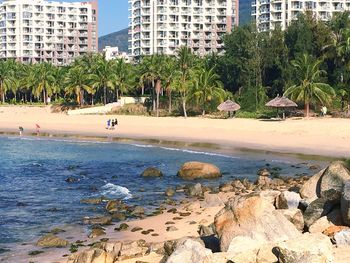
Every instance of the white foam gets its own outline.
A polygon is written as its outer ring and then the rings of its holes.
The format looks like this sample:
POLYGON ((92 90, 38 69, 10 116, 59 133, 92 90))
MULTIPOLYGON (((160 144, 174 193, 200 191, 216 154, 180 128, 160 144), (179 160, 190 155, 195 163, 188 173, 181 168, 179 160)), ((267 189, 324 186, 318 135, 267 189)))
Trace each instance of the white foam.
POLYGON ((132 198, 132 194, 131 194, 129 189, 125 187, 117 185, 115 185, 111 183, 108 183, 102 187, 103 191, 102 190, 102 195, 108 196, 121 197, 126 200, 132 198))
POLYGON ((145 148, 158 148, 170 151, 177 151, 189 153, 193 154, 197 154, 204 155, 221 157, 225 158, 236 159, 240 159, 240 157, 233 156, 216 153, 210 152, 198 151, 186 149, 175 148, 159 146, 148 145, 136 144, 130 144, 136 147, 145 148))

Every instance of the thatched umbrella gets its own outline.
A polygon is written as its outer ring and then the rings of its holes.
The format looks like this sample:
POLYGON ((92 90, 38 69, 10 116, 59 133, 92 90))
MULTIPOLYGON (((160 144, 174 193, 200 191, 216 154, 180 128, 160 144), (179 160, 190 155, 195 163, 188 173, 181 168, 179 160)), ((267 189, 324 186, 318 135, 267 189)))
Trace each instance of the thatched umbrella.
MULTIPOLYGON (((277 109, 277 113, 278 111, 278 109, 281 108, 285 109, 286 108, 291 108, 299 106, 296 103, 289 99, 283 96, 281 97, 277 96, 277 97, 265 104, 265 106, 270 107, 278 108, 277 109)), ((283 111, 283 119, 285 119, 285 114, 283 111)))
POLYGON ((238 111, 241 107, 240 105, 235 102, 234 102, 230 100, 226 100, 226 101, 220 104, 217 108, 218 110, 223 111, 229 112, 229 113, 231 117, 231 112, 233 112, 238 111))

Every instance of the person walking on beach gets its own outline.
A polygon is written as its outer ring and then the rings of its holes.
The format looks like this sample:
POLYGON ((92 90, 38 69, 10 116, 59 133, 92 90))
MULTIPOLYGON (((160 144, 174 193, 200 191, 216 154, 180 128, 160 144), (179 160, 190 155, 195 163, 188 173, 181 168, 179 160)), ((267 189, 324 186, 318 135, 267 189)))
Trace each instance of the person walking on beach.
POLYGON ((115 123, 114 119, 112 119, 111 130, 114 130, 115 123))
POLYGON ((40 128, 41 128, 37 123, 36 125, 36 132, 38 137, 40 133, 40 128))
POLYGON ((114 121, 115 126, 119 125, 118 124, 118 121, 116 117, 114 121))
POLYGON ((19 128, 19 133, 21 137, 22 135, 22 134, 24 130, 24 129, 21 125, 19 128))
POLYGON ((328 110, 326 106, 323 106, 321 109, 321 114, 323 117, 327 115, 327 112, 328 110))
POLYGON ((110 129, 111 119, 108 119, 107 121, 107 125, 106 129, 110 130, 108 129, 110 129))

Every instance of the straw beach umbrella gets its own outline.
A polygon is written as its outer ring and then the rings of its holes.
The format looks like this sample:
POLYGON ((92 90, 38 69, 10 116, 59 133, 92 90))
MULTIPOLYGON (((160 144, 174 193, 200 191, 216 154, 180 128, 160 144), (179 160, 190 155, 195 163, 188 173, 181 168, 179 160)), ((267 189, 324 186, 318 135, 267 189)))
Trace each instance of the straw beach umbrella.
POLYGON ((220 104, 217 108, 217 109, 221 111, 225 111, 230 113, 230 117, 231 116, 231 112, 233 112, 238 111, 241 107, 240 105, 235 102, 234 102, 230 100, 226 100, 226 101, 220 104))
MULTIPOLYGON (((265 104, 265 106, 270 107, 276 108, 278 113, 278 109, 280 108, 284 109, 287 108, 291 108, 299 106, 294 102, 291 100, 287 98, 282 96, 282 97, 277 96, 277 97, 265 104)), ((285 119, 285 114, 283 111, 283 119, 285 119)))

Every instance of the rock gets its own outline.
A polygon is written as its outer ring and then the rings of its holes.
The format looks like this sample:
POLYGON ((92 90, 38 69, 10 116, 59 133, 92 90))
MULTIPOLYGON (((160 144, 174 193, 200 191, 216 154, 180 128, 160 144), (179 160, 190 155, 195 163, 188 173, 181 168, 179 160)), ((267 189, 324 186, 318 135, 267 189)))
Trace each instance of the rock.
POLYGON ((350 226, 350 180, 348 180, 344 185, 343 192, 341 198, 341 212, 344 223, 350 226))
POLYGON ((216 166, 212 164, 207 163, 195 162, 188 162, 184 164, 183 165, 178 172, 178 176, 184 179, 190 180, 197 179, 210 179, 217 178, 222 176, 220 169, 216 166))
POLYGON ((212 255, 211 249, 207 249, 200 243, 191 239, 187 239, 183 244, 179 245, 176 249, 167 260, 167 263, 184 263, 186 262, 207 263, 210 258, 212 255))
POLYGON ((105 208, 108 211, 106 212, 112 213, 117 212, 119 207, 120 207, 121 203, 121 201, 119 200, 112 200, 108 201, 105 208))
POLYGON ((92 217, 94 218, 86 217, 83 219, 83 223, 85 224, 96 225, 107 225, 111 224, 112 220, 112 217, 110 216, 102 216, 100 217, 92 217))
POLYGON ((204 247, 205 245, 202 239, 201 239, 197 237, 184 237, 182 238, 168 241, 164 242, 164 246, 165 256, 166 258, 172 254, 178 247, 184 244, 184 242, 185 242, 190 239, 191 240, 199 243, 204 247))
POLYGON ((175 194, 175 190, 171 187, 167 188, 167 190, 165 191, 165 195, 169 197, 171 197, 175 194))
POLYGON ((197 211, 199 210, 201 206, 199 201, 194 201, 196 202, 192 202, 184 206, 184 209, 187 211, 197 211))
POLYGON ((232 198, 226 203, 224 208, 215 216, 215 220, 214 222, 216 231, 220 240, 221 251, 226 252, 233 238, 237 236, 246 236, 258 242, 269 243, 275 243, 299 236, 300 234, 296 227, 283 216, 281 212, 275 209, 268 201, 256 194, 252 194, 244 196, 236 196, 232 198))
POLYGON ((269 186, 272 181, 272 179, 266 176, 259 176, 256 182, 255 183, 256 185, 261 186, 269 186))
POLYGON ((120 224, 118 228, 115 228, 116 231, 124 231, 128 230, 129 226, 129 225, 125 223, 121 223, 123 224, 120 224))
POLYGON ((336 233, 334 236, 334 240, 337 246, 348 246, 350 250, 350 229, 346 229, 336 233))
POLYGON ((199 236, 203 237, 208 236, 215 235, 214 225, 212 224, 208 226, 200 225, 199 228, 198 232, 199 236))
POLYGON ((301 210, 294 208, 296 209, 283 209, 279 211, 283 214, 284 218, 285 217, 300 231, 303 231, 304 227, 304 219, 301 210))
POLYGON ((339 161, 331 163, 331 165, 327 167, 321 179, 320 187, 320 191, 321 197, 323 197, 327 198, 327 192, 331 190, 333 190, 332 196, 332 200, 340 200, 340 198, 342 194, 344 185, 347 180, 350 180, 350 173, 348 169, 344 164, 343 162, 339 161))
POLYGON ((119 253, 119 256, 118 260, 123 260, 138 257, 142 256, 147 254, 148 248, 146 245, 144 240, 137 240, 139 241, 135 241, 124 243, 123 243, 122 247, 119 253))
POLYGON ((79 202, 86 204, 96 204, 94 205, 101 204, 103 200, 100 196, 100 198, 93 198, 83 199, 79 202))
POLYGON ((269 177, 271 175, 270 171, 266 168, 262 168, 258 170, 257 173, 258 176, 262 176, 269 177))
POLYGON ((316 234, 309 234, 307 233, 298 238, 293 239, 280 243, 277 247, 279 262, 284 263, 329 263, 333 262, 333 258, 332 243, 328 237, 320 233, 316 234))
POLYGON ((122 221, 126 220, 126 215, 122 213, 116 212, 112 214, 112 219, 120 221, 122 221))
POLYGON ((167 233, 168 232, 172 232, 177 231, 179 230, 174 226, 170 226, 166 228, 167 233))
POLYGON ((143 215, 145 212, 144 208, 140 206, 136 206, 136 208, 135 206, 131 213, 131 215, 138 216, 143 215))
POLYGON ((309 205, 306 209, 303 215, 304 215, 305 226, 309 227, 317 220, 323 216, 327 215, 332 209, 334 207, 334 203, 324 198, 318 198, 309 205))
POLYGON ((201 203, 201 207, 205 208, 206 207, 212 207, 223 206, 224 204, 224 203, 218 194, 214 194, 204 193, 204 201, 201 203))
POLYGON ((68 183, 76 183, 80 181, 80 179, 72 177, 69 177, 64 180, 68 183))
POLYGON ((230 184, 232 183, 226 183, 222 185, 220 185, 219 190, 222 192, 230 192, 234 190, 234 187, 230 184))
POLYGON ((259 193, 260 197, 261 197, 267 201, 271 204, 275 206, 276 201, 277 197, 282 193, 280 191, 272 190, 264 190, 259 193))
POLYGON ((202 196, 203 192, 202 191, 202 187, 200 183, 197 183, 197 184, 189 186, 187 190, 187 194, 190 196, 202 196))
POLYGON ((94 228, 88 236, 90 238, 95 238, 106 234, 106 232, 101 228, 94 228))
POLYGON ((96 248, 92 249, 85 250, 80 253, 76 253, 69 256, 67 263, 113 263, 116 258, 114 254, 108 253, 102 249, 96 248))
POLYGON ((325 171, 325 169, 322 170, 313 176, 307 181, 304 184, 300 190, 300 194, 303 199, 307 200, 308 203, 310 203, 317 199, 317 198, 321 197, 320 194, 320 180, 322 176, 325 171))
POLYGON ((141 176, 146 177, 159 177, 163 176, 163 174, 159 169, 154 167, 150 167, 150 168, 145 169, 141 175, 141 176))
POLYGON ((258 262, 260 263, 267 262, 271 263, 272 262, 276 262, 278 261, 277 257, 272 253, 273 244, 264 244, 249 237, 243 236, 237 236, 232 240, 226 256, 227 260, 237 263, 254 263, 258 262))
POLYGON ((346 229, 350 229, 349 227, 345 226, 339 226, 333 225, 329 227, 323 231, 323 234, 328 236, 333 239, 335 234, 341 231, 346 229))
POLYGON ((299 207, 299 203, 301 199, 300 195, 297 193, 288 191, 284 191, 277 197, 276 202, 276 208, 279 209, 295 209, 299 207))
POLYGON ((240 180, 235 180, 231 182, 231 184, 235 191, 241 190, 245 190, 245 187, 240 180))
POLYGON ((116 257, 118 256, 121 250, 123 243, 121 242, 107 242, 105 243, 101 243, 103 244, 102 247, 107 253, 112 254, 116 257))
POLYGON ((52 234, 47 234, 39 239, 36 244, 36 246, 45 247, 64 247, 68 246, 69 242, 52 234))
POLYGON ((309 232, 312 233, 322 233, 328 228, 331 226, 336 225, 342 225, 342 221, 340 209, 335 209, 325 216, 322 217, 315 221, 309 228, 309 232))

